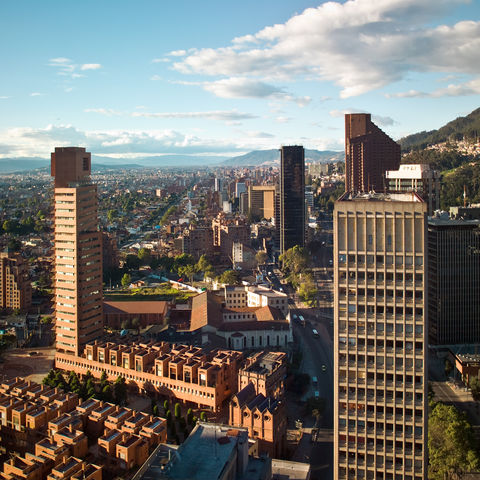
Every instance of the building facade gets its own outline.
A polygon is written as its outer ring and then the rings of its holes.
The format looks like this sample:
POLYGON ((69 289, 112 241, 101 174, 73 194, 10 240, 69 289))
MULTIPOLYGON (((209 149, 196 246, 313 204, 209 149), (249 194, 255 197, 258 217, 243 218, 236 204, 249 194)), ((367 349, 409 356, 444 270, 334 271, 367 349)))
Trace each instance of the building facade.
POLYGON ((98 227, 98 213, 97 186, 90 181, 91 167, 91 154, 78 147, 55 148, 51 156, 51 173, 54 178, 54 207, 55 288, 56 350, 79 355, 85 345, 103 335, 102 290, 102 237, 98 227))
POLYGON ((428 407, 426 374, 427 370, 427 304, 426 204, 417 194, 345 194, 335 203, 334 218, 334 436, 334 479, 351 479, 418 480, 427 478, 427 421, 428 407))
POLYGON ((280 254, 297 245, 303 247, 305 242, 305 165, 304 150, 303 146, 283 146, 280 151, 281 153, 279 198, 280 202, 279 229, 279 236, 280 254))
POLYGON ((269 220, 275 217, 275 199, 276 187, 273 185, 268 185, 264 186, 249 186, 248 193, 248 209, 253 215, 269 220))
POLYGON ((387 170, 397 170, 400 164, 401 154, 400 145, 395 142, 371 121, 371 114, 361 113, 345 114, 345 191, 354 193, 371 191, 382 192, 386 190, 384 175, 387 170))
POLYGON ((32 302, 32 291, 28 271, 28 266, 20 254, 7 251, 0 253, 0 308, 14 310, 28 310, 32 302))
POLYGON ((428 302, 429 316, 429 338, 431 345, 480 344, 480 220, 452 220, 446 215, 429 218, 428 227, 429 284, 428 302))

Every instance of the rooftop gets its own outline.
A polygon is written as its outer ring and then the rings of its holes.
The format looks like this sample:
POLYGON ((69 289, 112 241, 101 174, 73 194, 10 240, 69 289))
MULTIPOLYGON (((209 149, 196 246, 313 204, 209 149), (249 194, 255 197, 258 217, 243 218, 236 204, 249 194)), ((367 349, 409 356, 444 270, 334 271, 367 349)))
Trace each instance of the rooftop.
POLYGON ((424 203, 424 200, 416 192, 400 193, 378 193, 373 191, 366 193, 359 193, 347 192, 341 196, 338 200, 339 202, 350 201, 360 202, 361 201, 370 201, 393 202, 407 202, 424 203))

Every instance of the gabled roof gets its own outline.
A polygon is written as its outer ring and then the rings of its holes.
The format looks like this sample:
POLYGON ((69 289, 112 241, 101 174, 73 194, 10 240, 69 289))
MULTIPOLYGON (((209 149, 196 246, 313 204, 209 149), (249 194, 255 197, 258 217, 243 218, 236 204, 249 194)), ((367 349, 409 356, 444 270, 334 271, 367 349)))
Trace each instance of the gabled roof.
POLYGON ((253 383, 249 383, 249 384, 233 396, 233 397, 237 399, 239 406, 241 407, 252 400, 256 395, 255 387, 254 387, 253 383))
POLYGON ((210 292, 206 291, 192 298, 192 307, 190 329, 192 331, 199 329, 207 325, 211 325, 217 328, 223 323, 222 310, 222 298, 210 292))

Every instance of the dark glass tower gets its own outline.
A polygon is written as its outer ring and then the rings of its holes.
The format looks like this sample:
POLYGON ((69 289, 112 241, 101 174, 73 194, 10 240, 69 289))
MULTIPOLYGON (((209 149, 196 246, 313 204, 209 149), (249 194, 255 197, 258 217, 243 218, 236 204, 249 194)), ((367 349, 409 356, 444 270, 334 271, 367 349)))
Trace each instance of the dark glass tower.
POLYGON ((304 150, 303 146, 282 146, 281 151, 280 182, 280 211, 279 226, 280 254, 296 245, 304 247, 305 231, 305 169, 304 150))

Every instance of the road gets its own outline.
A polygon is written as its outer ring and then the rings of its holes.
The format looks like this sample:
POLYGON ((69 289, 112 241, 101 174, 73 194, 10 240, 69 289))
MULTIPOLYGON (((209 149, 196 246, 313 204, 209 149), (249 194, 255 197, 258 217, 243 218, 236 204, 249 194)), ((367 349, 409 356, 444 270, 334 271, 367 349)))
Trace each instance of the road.
MULTIPOLYGON (((309 456, 308 460, 312 466, 312 479, 333 479, 333 443, 329 433, 325 434, 333 428, 333 353, 331 335, 328 328, 331 316, 326 316, 322 321, 301 311, 306 320, 306 326, 302 327, 297 323, 293 324, 295 340, 300 343, 303 355, 302 364, 302 371, 318 379, 318 386, 310 385, 309 389, 303 399, 313 396, 315 391, 319 392, 320 397, 325 398, 325 410, 319 425, 324 433, 315 444, 301 445, 299 454, 295 459, 301 461, 306 461, 300 457, 309 456), (319 333, 319 337, 314 337, 312 333, 314 327, 319 333), (326 371, 321 366, 325 365, 326 371)), ((300 315, 299 310, 293 309, 293 314, 300 315)), ((305 443, 310 443, 309 436, 305 439, 305 443)), ((317 312, 317 308, 311 312, 317 312)))

